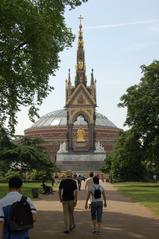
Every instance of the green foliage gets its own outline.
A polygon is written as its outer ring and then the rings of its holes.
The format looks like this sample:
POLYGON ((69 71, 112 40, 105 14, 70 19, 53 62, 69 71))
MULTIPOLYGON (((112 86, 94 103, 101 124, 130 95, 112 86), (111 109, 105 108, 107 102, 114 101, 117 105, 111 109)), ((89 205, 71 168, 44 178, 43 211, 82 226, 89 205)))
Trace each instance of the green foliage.
POLYGON ((139 84, 128 88, 127 93, 121 97, 121 103, 118 105, 122 107, 127 107, 127 116, 125 124, 127 125, 137 132, 138 132, 138 137, 141 143, 144 156, 144 160, 147 162, 150 161, 151 163, 156 165, 156 170, 159 171, 159 146, 158 148, 159 142, 159 104, 159 61, 155 61, 148 66, 143 65, 141 68, 144 75, 143 76, 139 84))
POLYGON ((13 147, 13 144, 11 143, 11 139, 9 134, 7 130, 8 129, 4 129, 0 124, 0 178, 2 177, 3 179, 4 173, 5 172, 7 172, 8 168, 8 163, 7 165, 5 161, 1 156, 2 153, 3 155, 4 150, 8 150, 8 149, 13 147))
POLYGON ((18 172, 10 170, 8 170, 8 171, 5 175, 5 180, 7 180, 7 181, 11 178, 16 176, 21 178, 22 176, 22 172, 18 172))
MULTIPOLYGON (((52 170, 49 169, 45 170, 39 170, 33 169, 32 171, 27 174, 27 179, 32 180, 40 180, 42 182, 50 181, 52 180, 52 176, 53 176, 52 170)), ((57 167, 56 169, 55 167, 54 172, 58 172, 59 171, 57 167)))
POLYGON ((40 143, 39 139, 32 139, 25 137, 23 138, 25 139, 21 139, 17 145, 16 145, 12 143, 10 147, 6 147, 0 148, 0 164, 1 168, 0 175, 2 177, 10 170, 14 172, 24 173, 26 172, 30 172, 34 169, 37 169, 36 170, 44 173, 44 175, 49 175, 58 170, 57 167, 54 162, 50 160, 47 153, 40 147, 39 143, 40 143))
POLYGON ((18 140, 19 144, 20 144, 28 146, 34 145, 34 146, 42 148, 40 146, 43 142, 44 144, 44 140, 40 138, 32 138, 24 136, 23 136, 18 140))
POLYGON ((4 159, 8 165, 15 170, 30 170, 33 168, 43 169, 43 168, 47 167, 47 168, 51 167, 52 169, 53 165, 52 161, 49 160, 48 157, 47 153, 42 150, 40 150, 34 146, 17 145, 12 149, 5 150, 1 153, 0 157, 4 159))
POLYGON ((143 156, 140 141, 138 135, 135 131, 129 130, 125 132, 120 133, 119 140, 117 144, 117 148, 115 159, 116 157, 116 162, 112 164, 112 168, 115 172, 115 164, 118 164, 118 160, 120 164, 119 167, 119 168, 121 176, 120 176, 122 180, 139 180, 143 178, 143 170, 142 163, 143 156))
POLYGON ((42 103, 43 99, 47 97, 49 93, 53 88, 49 84, 49 76, 54 75, 59 66, 59 54, 63 49, 71 46, 74 37, 70 29, 66 25, 64 15, 66 7, 74 8, 87 0, 13 0, 15 1, 0 0, 0 34, 1 38, 0 45, 0 52, 1 54, 0 61, 0 123, 3 126, 8 117, 8 124, 12 133, 14 133, 14 127, 17 122, 16 118, 16 114, 20 109, 21 105, 30 107, 29 112, 30 120, 37 114, 38 106, 42 103))
POLYGON ((139 180, 143 178, 144 169, 142 163, 142 151, 139 139, 138 140, 138 135, 137 133, 132 131, 133 130, 130 130, 126 131, 122 131, 120 132, 116 143, 112 151, 108 156, 105 162, 105 172, 109 172, 110 173, 113 180, 114 181, 130 181, 135 180, 133 181, 139 180))
POLYGON ((6 129, 4 129, 0 124, 0 149, 6 147, 4 148, 9 147, 11 147, 12 144, 11 141, 9 134, 6 129))
POLYGON ((101 171, 104 173, 109 173, 111 170, 111 162, 112 162, 111 158, 111 154, 109 153, 104 161, 104 163, 102 167, 101 166, 101 171))
POLYGON ((113 177, 113 178, 120 177, 121 180, 139 180, 148 178, 152 178, 153 174, 158 174, 159 170, 159 106, 159 61, 155 61, 148 66, 143 65, 141 68, 143 73, 143 77, 138 85, 131 86, 127 91, 121 98, 120 107, 127 107, 127 115, 125 125, 131 128, 127 131, 120 133, 117 141, 113 150, 108 159, 108 164, 107 168, 113 177))

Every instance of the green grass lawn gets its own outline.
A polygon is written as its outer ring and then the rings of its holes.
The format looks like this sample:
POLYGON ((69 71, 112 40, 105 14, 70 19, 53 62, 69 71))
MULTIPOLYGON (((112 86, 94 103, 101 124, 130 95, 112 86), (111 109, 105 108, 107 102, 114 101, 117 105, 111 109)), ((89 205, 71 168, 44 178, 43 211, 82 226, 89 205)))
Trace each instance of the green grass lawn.
MULTIPOLYGON (((27 196, 31 198, 32 198, 32 188, 38 188, 40 192, 42 188, 41 187, 41 183, 24 183, 22 189, 22 191, 21 191, 23 195, 27 196)), ((0 183, 0 198, 2 198, 8 191, 8 184, 6 183, 0 183)), ((51 186, 51 184, 48 183, 46 184, 51 186)))
POLYGON ((132 182, 134 183, 119 183, 115 184, 115 187, 120 190, 123 194, 129 197, 133 200, 139 202, 145 206, 149 208, 158 216, 159 216, 159 183, 136 183, 132 182))

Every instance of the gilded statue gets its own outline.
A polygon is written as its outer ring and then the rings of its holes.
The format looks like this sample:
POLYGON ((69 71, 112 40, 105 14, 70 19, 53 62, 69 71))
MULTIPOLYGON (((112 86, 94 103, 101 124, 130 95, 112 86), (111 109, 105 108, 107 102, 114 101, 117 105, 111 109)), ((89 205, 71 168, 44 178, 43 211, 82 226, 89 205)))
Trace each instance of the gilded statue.
POLYGON ((79 129, 78 127, 77 134, 77 140, 76 138, 77 142, 85 142, 86 140, 86 134, 85 130, 80 127, 79 129))

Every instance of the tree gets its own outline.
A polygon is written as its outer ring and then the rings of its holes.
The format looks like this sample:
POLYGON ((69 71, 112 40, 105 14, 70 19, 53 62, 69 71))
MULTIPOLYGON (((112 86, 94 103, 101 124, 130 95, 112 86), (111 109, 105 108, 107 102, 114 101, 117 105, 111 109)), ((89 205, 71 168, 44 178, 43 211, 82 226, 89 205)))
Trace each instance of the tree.
POLYGON ((119 172, 121 180, 125 180, 128 181, 132 180, 134 181, 143 179, 144 175, 144 168, 142 162, 143 158, 143 154, 140 141, 137 132, 132 130, 122 131, 117 142, 115 151, 113 155, 114 157, 114 161, 112 164, 112 170, 115 172, 116 176, 119 172))
POLYGON ((114 180, 122 180, 127 181, 134 180, 138 180, 143 178, 143 174, 142 155, 142 151, 140 142, 138 138, 138 134, 137 133, 132 131, 133 130, 130 130, 126 131, 122 131, 120 132, 117 140, 111 153, 109 154, 108 159, 108 165, 107 163, 107 159, 105 163, 107 166, 105 169, 111 173, 114 180))
POLYGON ((47 153, 40 147, 39 143, 40 143, 39 139, 30 139, 25 137, 16 145, 12 143, 9 147, 4 147, 0 149, 0 164, 2 168, 1 174, 4 174, 10 169, 14 171, 18 171, 31 172, 34 168, 38 171, 43 171, 44 174, 44 171, 46 175, 54 172, 58 170, 54 162, 52 162, 49 158, 47 153))
MULTIPOLYGON (((0 155, 3 149, 5 149, 12 148, 13 144, 11 142, 11 138, 10 140, 9 134, 6 129, 5 129, 2 127, 0 127, 0 155)), ((0 160, 0 177, 3 173, 4 170, 6 172, 8 170, 8 166, 5 161, 6 160, 0 160)))
POLYGON ((16 113, 20 110, 20 106, 29 106, 29 115, 32 120, 35 115, 37 115, 38 107, 53 88, 49 84, 49 76, 54 75, 59 66, 59 53, 65 48, 70 47, 74 38, 70 28, 66 27, 64 15, 66 7, 70 7, 72 9, 80 5, 88 0, 13 0, 15 1, 0 0, 0 7, 0 58, 0 124, 3 126, 8 117, 8 124, 12 133, 14 133, 14 127, 17 122, 16 117, 16 113))
POLYGON ((154 61, 153 63, 147 66, 143 65, 141 68, 143 73, 143 77, 141 79, 140 83, 129 88, 128 88, 126 93, 121 97, 121 101, 119 106, 123 107, 127 107, 127 116, 125 124, 129 126, 130 128, 138 133, 138 137, 141 143, 144 158, 143 160, 149 164, 155 165, 157 172, 159 169, 159 146, 158 148, 159 142, 159 61, 154 61))
POLYGON ((0 149, 8 147, 11 147, 12 143, 11 144, 11 139, 8 132, 7 133, 7 129, 4 129, 4 128, 0 126, 0 149))
POLYGON ((117 180, 119 175, 121 180, 135 180, 144 179, 151 176, 159 171, 159 106, 159 61, 155 61, 148 66, 143 65, 141 67, 143 74, 139 84, 132 86, 128 88, 126 93, 121 97, 121 101, 119 104, 120 107, 127 107, 127 115, 125 123, 129 128, 129 130, 120 132, 119 136, 115 145, 112 151, 108 157, 108 163, 106 159, 106 161, 103 170, 110 173, 117 180))

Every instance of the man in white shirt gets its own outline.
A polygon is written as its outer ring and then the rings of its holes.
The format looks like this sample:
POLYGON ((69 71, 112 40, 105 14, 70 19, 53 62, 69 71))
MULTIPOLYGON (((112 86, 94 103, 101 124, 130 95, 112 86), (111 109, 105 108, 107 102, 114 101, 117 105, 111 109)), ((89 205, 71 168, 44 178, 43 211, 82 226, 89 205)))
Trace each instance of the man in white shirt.
MULTIPOLYGON (((93 179, 94 173, 92 172, 90 172, 89 178, 86 179, 85 186, 85 192, 86 190, 89 191, 93 184, 93 179)), ((88 202, 88 205, 90 209, 91 201, 91 196, 88 202)))
POLYGON ((93 179, 94 173, 92 172, 90 172, 89 178, 86 179, 85 186, 85 190, 89 191, 90 188, 93 184, 93 179))

